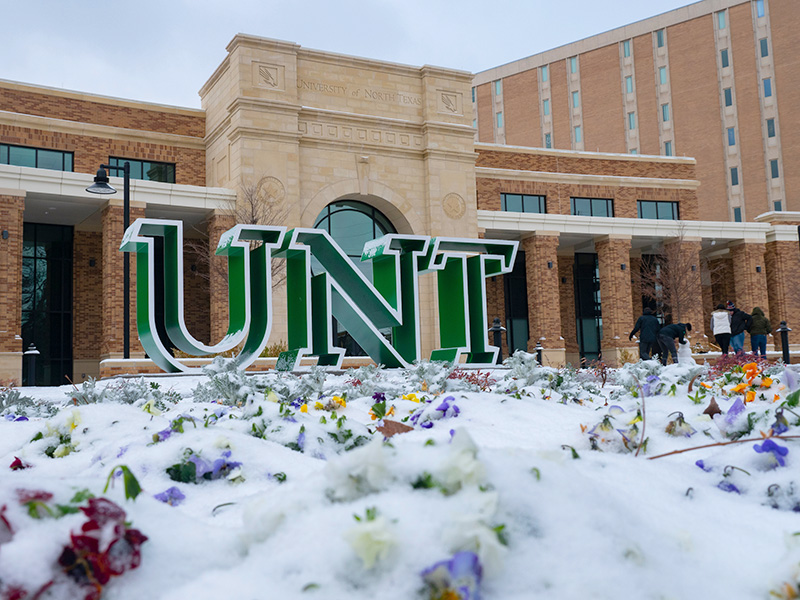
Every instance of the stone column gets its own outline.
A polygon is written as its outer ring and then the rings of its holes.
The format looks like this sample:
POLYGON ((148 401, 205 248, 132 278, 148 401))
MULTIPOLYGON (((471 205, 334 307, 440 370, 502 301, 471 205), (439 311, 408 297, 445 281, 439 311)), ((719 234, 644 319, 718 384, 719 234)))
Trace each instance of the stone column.
POLYGON ((529 332, 528 351, 533 353, 538 340, 543 348, 543 364, 548 365, 563 365, 565 361, 564 340, 561 334, 561 317, 557 252, 559 238, 557 234, 538 232, 523 240, 522 247, 525 253, 526 279, 528 294, 528 322, 529 332))
POLYGON ((703 297, 701 281, 701 265, 700 261, 701 239, 682 238, 665 244, 665 253, 668 260, 674 262, 670 269, 670 284, 676 289, 672 290, 671 298, 674 306, 671 306, 673 323, 681 322, 686 323, 691 323, 693 328, 690 335, 695 342, 704 340, 704 336, 708 335, 706 329, 709 324, 703 311, 703 297))
POLYGON ((561 329, 565 345, 565 362, 575 365, 580 365, 580 353, 577 336, 575 308, 574 271, 574 253, 558 255, 559 295, 560 299, 561 329))
POLYGON ((207 230, 209 241, 209 252, 211 256, 209 267, 210 332, 211 344, 219 342, 227 332, 229 315, 227 269, 227 258, 214 255, 222 234, 236 224, 233 216, 216 210, 208 221, 207 230))
MULTIPOLYGON (((102 331, 100 343, 100 359, 121 359, 124 354, 124 340, 123 331, 124 311, 123 302, 124 292, 123 277, 124 254, 119 248, 123 235, 124 216, 122 199, 112 199, 102 211, 102 331)), ((143 358, 144 352, 138 338, 136 319, 136 260, 133 254, 130 259, 130 358, 143 358)), ((131 201, 130 209, 130 223, 145 216, 145 203, 131 201)))
POLYGON ((627 236, 614 236, 610 235, 595 240, 595 249, 598 255, 601 307, 602 305, 602 334, 601 349, 604 362, 611 366, 618 366, 621 362, 623 352, 627 352, 634 360, 638 355, 638 348, 628 340, 628 335, 635 322, 632 308, 631 297, 630 258, 631 238, 627 236))
MULTIPOLYGON (((785 321, 792 330, 788 335, 790 351, 800 351, 800 289, 797 284, 800 280, 800 249, 797 241, 775 241, 766 243, 765 263, 768 299, 768 311, 762 305, 773 329, 779 327, 781 321, 785 321)), ((777 348, 781 350, 780 335, 773 333, 774 342, 777 348)))
POLYGON ((733 280, 737 307, 747 312, 752 312, 753 307, 758 306, 763 309, 769 306, 765 262, 765 243, 754 243, 740 242, 730 245, 730 252, 732 263, 733 280))
POLYGON ((0 384, 21 386, 22 382, 22 347, 21 326, 22 280, 23 215, 25 200, 25 192, 20 190, 0 189, 0 249, 0 289, 4 291, 0 298, 0 384))

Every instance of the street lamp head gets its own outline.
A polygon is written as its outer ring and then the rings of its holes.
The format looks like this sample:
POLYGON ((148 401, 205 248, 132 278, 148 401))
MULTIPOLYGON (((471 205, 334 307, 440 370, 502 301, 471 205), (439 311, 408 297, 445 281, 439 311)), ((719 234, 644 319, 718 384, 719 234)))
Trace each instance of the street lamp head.
POLYGON ((117 190, 111 186, 110 187, 108 176, 104 168, 100 168, 97 172, 97 174, 94 179, 94 183, 90 186, 86 188, 86 192, 97 194, 114 194, 117 190))

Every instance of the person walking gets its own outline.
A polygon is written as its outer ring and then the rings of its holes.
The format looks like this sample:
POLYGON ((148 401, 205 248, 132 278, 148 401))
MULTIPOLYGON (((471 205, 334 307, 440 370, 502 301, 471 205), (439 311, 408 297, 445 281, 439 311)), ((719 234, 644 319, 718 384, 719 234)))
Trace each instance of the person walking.
POLYGON ((751 317, 751 324, 749 330, 751 341, 751 346, 753 354, 766 357, 766 347, 767 335, 772 331, 770 322, 764 314, 763 310, 759 307, 754 307, 751 317))
POLYGON ((731 347, 735 353, 743 352, 745 331, 749 330, 752 319, 750 315, 735 306, 732 302, 728 302, 727 309, 731 315, 731 319, 730 323, 731 329, 731 347))
POLYGON ((678 356, 674 340, 678 338, 680 344, 684 344, 688 343, 685 337, 687 332, 692 330, 691 323, 676 323, 662 327, 659 331, 657 339, 660 347, 661 361, 662 365, 666 366, 668 356, 671 355, 674 364, 678 364, 678 356))
POLYGON ((714 336, 717 343, 719 345, 723 355, 729 354, 729 347, 731 336, 731 324, 730 326, 731 316, 727 310, 725 304, 719 303, 711 315, 711 331, 714 336))
POLYGON ((643 313, 637 320, 634 328, 629 335, 629 341, 639 331, 639 353, 641 361, 651 359, 651 355, 659 352, 659 347, 657 337, 661 326, 657 318, 653 313, 652 309, 645 307, 643 313))

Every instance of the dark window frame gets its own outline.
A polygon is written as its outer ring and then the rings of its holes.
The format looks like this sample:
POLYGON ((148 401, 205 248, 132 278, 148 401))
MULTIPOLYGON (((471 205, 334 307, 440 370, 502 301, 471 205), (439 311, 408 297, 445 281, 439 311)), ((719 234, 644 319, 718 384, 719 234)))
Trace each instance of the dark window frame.
POLYGON ((643 219, 666 220, 680 220, 679 202, 675 201, 637 200, 637 218, 643 219), (646 213, 644 209, 650 207, 651 204, 655 212, 656 217, 642 216, 646 213), (666 209, 668 206, 671 217, 661 216, 662 212, 661 209, 666 209))
POLYGON ((573 216, 614 217, 614 203, 613 199, 609 198, 571 197, 570 197, 570 214, 573 216), (589 214, 580 213, 576 213, 576 201, 589 201, 589 214), (606 207, 606 214, 595 214, 596 208, 601 203, 605 203, 606 207))
POLYGON ((44 148, 14 144, 0 143, 0 164, 4 164, 12 166, 22 166, 32 168, 40 168, 65 172, 74 172, 74 152, 50 148, 44 148), (11 162, 12 148, 33 151, 34 155, 34 165, 22 164, 11 162), (55 169, 49 166, 40 166, 40 153, 44 153, 61 154, 62 169, 55 169))
POLYGON ((520 212, 534 214, 546 214, 546 195, 525 194, 510 192, 501 193, 501 211, 520 212), (510 211, 508 207, 508 196, 518 196, 520 199, 521 211, 510 211), (538 210, 527 210, 528 205, 532 208, 534 207, 538 210))
MULTIPOLYGON (((125 162, 129 162, 131 167, 131 179, 150 181, 161 183, 176 183, 176 176, 177 168, 175 163, 118 157, 109 157, 109 165, 122 167, 125 162), (145 165, 149 165, 150 169, 162 167, 166 175, 166 179, 158 179, 145 177, 145 165)), ((120 174, 120 172, 111 174, 120 174)))

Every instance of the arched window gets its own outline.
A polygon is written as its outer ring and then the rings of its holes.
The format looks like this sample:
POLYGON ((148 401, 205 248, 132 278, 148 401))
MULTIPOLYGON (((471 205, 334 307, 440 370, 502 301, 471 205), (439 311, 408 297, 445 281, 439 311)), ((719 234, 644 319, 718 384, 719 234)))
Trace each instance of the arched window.
MULTIPOLYGON (((370 261, 362 262, 360 260, 364 244, 390 233, 396 233, 396 229, 385 215, 370 205, 356 200, 340 200, 326 206, 315 221, 314 227, 326 230, 347 255, 371 281, 372 267, 370 261)), ((366 354, 334 317, 333 324, 334 341, 337 346, 346 348, 348 355, 362 356, 366 354)), ((312 272, 319 272, 321 266, 312 258, 312 272)))

